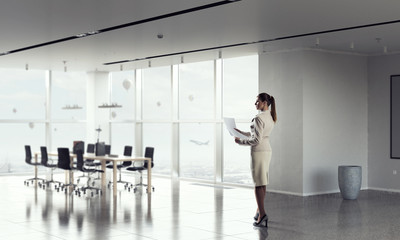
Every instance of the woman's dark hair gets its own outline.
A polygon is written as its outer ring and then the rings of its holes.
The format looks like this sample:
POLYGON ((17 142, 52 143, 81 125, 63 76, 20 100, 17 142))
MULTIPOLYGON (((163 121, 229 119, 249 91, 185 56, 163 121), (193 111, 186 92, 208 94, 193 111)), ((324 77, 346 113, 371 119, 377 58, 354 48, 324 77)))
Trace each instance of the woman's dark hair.
POLYGON ((271 106, 271 115, 274 122, 278 121, 277 120, 277 116, 276 111, 275 101, 274 97, 266 93, 261 93, 258 95, 258 99, 263 102, 265 102, 266 101, 268 106, 271 106))

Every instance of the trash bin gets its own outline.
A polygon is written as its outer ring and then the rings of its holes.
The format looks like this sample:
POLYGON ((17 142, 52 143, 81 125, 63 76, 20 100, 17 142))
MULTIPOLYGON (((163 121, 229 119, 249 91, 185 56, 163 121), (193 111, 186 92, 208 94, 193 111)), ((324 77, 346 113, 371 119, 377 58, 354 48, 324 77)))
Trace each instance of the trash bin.
POLYGON ((342 197, 347 200, 354 200, 358 198, 359 192, 361 188, 362 178, 362 170, 361 166, 339 166, 338 169, 338 177, 339 187, 342 197))

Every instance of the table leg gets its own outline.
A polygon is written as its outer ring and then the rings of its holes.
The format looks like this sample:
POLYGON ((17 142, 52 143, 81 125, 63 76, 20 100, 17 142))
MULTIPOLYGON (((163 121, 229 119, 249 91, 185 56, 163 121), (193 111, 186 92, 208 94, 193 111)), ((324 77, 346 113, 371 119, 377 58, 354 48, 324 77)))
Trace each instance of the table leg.
POLYGON ((101 169, 103 172, 101 174, 101 187, 103 192, 104 192, 106 184, 106 161, 101 161, 101 169))
POLYGON ((113 161, 113 195, 116 196, 117 192, 117 161, 113 161))
MULTIPOLYGON (((37 174, 38 170, 37 166, 35 166, 35 176, 34 174, 36 180, 37 177, 37 174)), ((38 154, 35 153, 35 163, 39 162, 38 161, 38 154)))
POLYGON ((151 171, 152 167, 151 160, 150 158, 148 161, 148 169, 147 167, 148 173, 148 177, 147 175, 148 179, 147 181, 148 183, 147 192, 149 195, 152 191, 151 178, 151 171))

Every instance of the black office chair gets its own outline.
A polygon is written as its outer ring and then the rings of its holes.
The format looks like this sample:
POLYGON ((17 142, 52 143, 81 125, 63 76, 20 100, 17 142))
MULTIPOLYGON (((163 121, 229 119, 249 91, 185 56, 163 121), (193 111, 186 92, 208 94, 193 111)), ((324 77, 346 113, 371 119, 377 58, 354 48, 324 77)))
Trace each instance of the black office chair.
MULTIPOLYGON (((97 161, 96 161, 93 159, 86 159, 84 162, 85 165, 89 167, 96 167, 101 166, 101 162, 97 161)), ((95 154, 95 144, 88 144, 87 146, 87 150, 86 152, 91 154, 95 154)))
POLYGON ((110 155, 111 153, 111 145, 105 145, 105 153, 106 155, 110 155))
MULTIPOLYGON (((88 178, 86 186, 84 186, 79 189, 75 190, 76 194, 80 196, 80 191, 83 191, 84 194, 86 194, 86 191, 89 190, 95 190, 97 195, 98 194, 101 192, 101 189, 93 186, 90 186, 90 181, 92 180, 90 176, 94 173, 102 173, 105 171, 92 168, 85 168, 84 164, 83 153, 81 150, 78 150, 76 154, 77 158, 77 170, 88 174, 88 178)), ((93 197, 94 196, 93 192, 91 192, 91 196, 93 197)))
MULTIPOLYGON (((30 145, 25 145, 25 162, 30 165, 34 166, 36 168, 41 165, 42 165, 41 162, 33 162, 32 159, 32 154, 30 145)), ((45 179, 36 177, 28 179, 27 178, 24 182, 25 185, 29 186, 29 182, 31 182, 33 185, 33 181, 42 180, 40 181, 45 181, 45 179)))
POLYGON ((69 172, 69 183, 67 184, 61 184, 61 185, 59 189, 58 187, 57 190, 58 192, 61 187, 61 191, 63 191, 65 189, 66 194, 67 192, 67 187, 71 187, 75 188, 77 185, 73 183, 72 176, 73 171, 77 169, 71 166, 71 160, 70 153, 68 148, 59 148, 57 149, 58 153, 58 160, 57 167, 61 169, 63 169, 69 172))
MULTIPOLYGON (((142 171, 147 170, 148 168, 148 161, 144 161, 144 163, 140 166, 135 166, 126 168, 126 170, 131 171, 135 171, 139 172, 140 176, 140 180, 139 183, 134 186, 134 188, 133 188, 133 184, 129 185, 131 186, 127 188, 129 192, 132 187, 134 192, 136 192, 138 186, 147 186, 146 191, 148 187, 148 185, 143 183, 142 171)), ((151 168, 155 167, 154 166, 154 148, 152 147, 146 147, 145 150, 145 157, 147 158, 151 158, 151 168)), ((156 189, 152 186, 151 186, 152 190, 156 189)))
MULTIPOLYGON (((117 183, 123 183, 128 184, 131 182, 122 181, 121 176, 121 169, 124 168, 131 166, 132 162, 133 161, 124 161, 116 166, 119 172, 119 180, 117 180, 117 183)), ((132 156, 132 146, 125 146, 124 149, 124 156, 132 156)), ((108 168, 113 169, 113 163, 106 166, 108 168)), ((108 187, 110 187, 112 182, 110 181, 108 185, 108 187)))
MULTIPOLYGON (((47 147, 43 146, 41 148, 40 146, 41 154, 41 164, 45 167, 50 168, 51 172, 51 176, 50 180, 45 180, 43 183, 43 189, 45 189, 45 186, 49 187, 51 183, 59 184, 57 185, 59 186, 64 183, 58 181, 54 181, 53 176, 53 169, 54 171, 57 167, 57 164, 55 164, 49 163, 48 153, 47 151, 47 147)), ((57 188, 57 186, 54 187, 57 188)))

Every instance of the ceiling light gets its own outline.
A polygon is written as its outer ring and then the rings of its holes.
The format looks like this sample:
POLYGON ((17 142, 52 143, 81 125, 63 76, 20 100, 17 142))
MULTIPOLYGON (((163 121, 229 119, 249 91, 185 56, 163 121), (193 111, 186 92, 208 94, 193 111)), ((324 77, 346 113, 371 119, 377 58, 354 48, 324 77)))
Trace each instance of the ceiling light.
POLYGON ((353 51, 354 48, 354 42, 351 42, 350 47, 353 51))
POLYGON ((318 36, 316 39, 315 46, 318 47, 319 47, 320 44, 320 40, 318 36))

